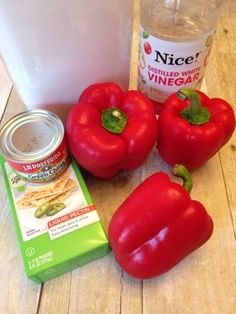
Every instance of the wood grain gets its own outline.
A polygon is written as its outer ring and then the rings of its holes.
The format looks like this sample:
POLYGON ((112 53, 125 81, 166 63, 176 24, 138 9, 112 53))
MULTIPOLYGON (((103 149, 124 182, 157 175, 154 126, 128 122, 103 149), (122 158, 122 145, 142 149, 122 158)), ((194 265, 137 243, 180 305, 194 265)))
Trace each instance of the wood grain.
MULTIPOLYGON (((200 169, 192 173, 194 185, 191 195, 203 203, 214 220, 214 234, 206 244, 186 258, 169 272, 157 278, 142 281, 134 279, 123 272, 116 262, 112 252, 105 257, 57 278, 42 285, 35 284, 27 279, 24 272, 8 202, 1 174, 0 178, 0 200, 1 204, 0 215, 0 272, 1 276, 0 287, 0 313, 29 314, 36 313, 103 314, 131 314, 154 314, 158 313, 162 314, 234 314, 236 307, 236 250, 235 241, 236 219, 236 181, 235 177, 236 161, 236 135, 235 133, 228 144, 213 158, 200 169)), ((234 69, 236 64, 236 22, 235 18, 236 6, 235 0, 226 0, 221 15, 215 40, 215 44, 202 87, 211 97, 222 97, 229 101, 236 108, 236 73, 234 69)), ((131 172, 125 172, 110 180, 101 181, 85 173, 84 175, 106 232, 113 213, 129 193, 142 181, 151 174, 157 171, 166 171, 171 177, 170 168, 161 160, 155 147, 143 167, 131 172)), ((0 115, 4 110, 4 114, 1 124, 17 112, 25 109, 15 90, 11 90, 11 83, 4 69, 0 63, 0 115)), ((132 54, 130 90, 135 88, 137 74, 138 18, 134 24, 134 36, 132 44, 132 54)), ((135 9, 137 18, 138 4, 135 9)), ((172 177, 173 181, 181 181, 172 177)))
POLYGON ((6 104, 10 95, 11 89, 12 91, 12 83, 3 64, 0 58, 0 120, 4 112, 6 104))

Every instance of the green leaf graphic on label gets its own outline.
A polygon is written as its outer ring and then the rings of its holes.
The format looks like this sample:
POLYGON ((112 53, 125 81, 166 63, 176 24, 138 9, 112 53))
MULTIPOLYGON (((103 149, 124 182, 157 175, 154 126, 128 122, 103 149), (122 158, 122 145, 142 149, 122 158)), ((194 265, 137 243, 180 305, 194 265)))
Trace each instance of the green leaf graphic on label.
POLYGON ((146 39, 149 37, 149 33, 145 31, 143 31, 143 38, 146 39))
POLYGON ((213 35, 212 35, 208 36, 208 37, 206 41, 206 47, 208 47, 212 45, 214 39, 213 35))

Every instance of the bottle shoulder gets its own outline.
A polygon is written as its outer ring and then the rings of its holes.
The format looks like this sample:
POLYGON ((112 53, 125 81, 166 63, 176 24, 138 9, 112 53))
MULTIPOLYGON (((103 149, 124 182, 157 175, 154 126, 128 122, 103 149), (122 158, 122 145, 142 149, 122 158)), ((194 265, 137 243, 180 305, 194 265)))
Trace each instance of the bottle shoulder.
POLYGON ((199 1, 195 4, 191 2, 183 0, 175 1, 161 1, 141 0, 141 26, 150 34, 161 39, 173 41, 191 41, 202 36, 216 28, 217 19, 219 12, 218 6, 210 6, 210 2, 218 0, 203 1, 199 1))

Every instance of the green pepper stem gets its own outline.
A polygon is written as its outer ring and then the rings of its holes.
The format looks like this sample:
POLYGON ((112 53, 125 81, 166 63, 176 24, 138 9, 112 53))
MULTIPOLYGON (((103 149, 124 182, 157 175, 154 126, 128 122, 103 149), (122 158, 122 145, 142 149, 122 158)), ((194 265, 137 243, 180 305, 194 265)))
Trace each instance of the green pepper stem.
POLYGON ((200 98, 196 91, 192 89, 186 88, 181 88, 177 93, 177 97, 184 100, 189 99, 191 103, 188 107, 181 111, 181 116, 193 125, 199 124, 197 125, 203 124, 209 121, 211 115, 208 109, 207 108, 202 106, 200 98))
POLYGON ((102 126, 107 130, 112 133, 118 133, 116 134, 122 133, 125 127, 127 122, 127 118, 125 114, 120 110, 119 109, 114 107, 115 108, 110 108, 103 111, 102 114, 101 118, 102 126))
POLYGON ((185 166, 181 164, 177 164, 172 168, 172 172, 175 176, 183 179, 183 187, 190 193, 193 185, 191 176, 189 172, 185 166))

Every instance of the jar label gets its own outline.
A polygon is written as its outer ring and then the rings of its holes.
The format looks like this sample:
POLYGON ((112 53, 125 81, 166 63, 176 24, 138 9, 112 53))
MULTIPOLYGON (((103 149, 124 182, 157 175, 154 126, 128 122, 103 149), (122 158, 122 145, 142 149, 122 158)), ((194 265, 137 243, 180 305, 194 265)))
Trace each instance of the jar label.
POLYGON ((70 155, 67 148, 65 139, 63 139, 60 145, 53 151, 54 152, 45 158, 40 159, 35 162, 23 162, 8 160, 9 165, 14 169, 15 173, 25 181, 32 183, 42 183, 51 181, 55 179, 65 171, 68 167, 70 163, 70 155))
POLYGON ((182 87, 198 88, 201 84, 208 61, 214 37, 215 31, 208 32, 196 40, 195 41, 177 42, 163 40, 155 37, 145 31, 143 27, 140 27, 140 44, 139 51, 138 74, 138 89, 153 100, 160 102, 164 102, 167 97, 178 90, 182 87))

